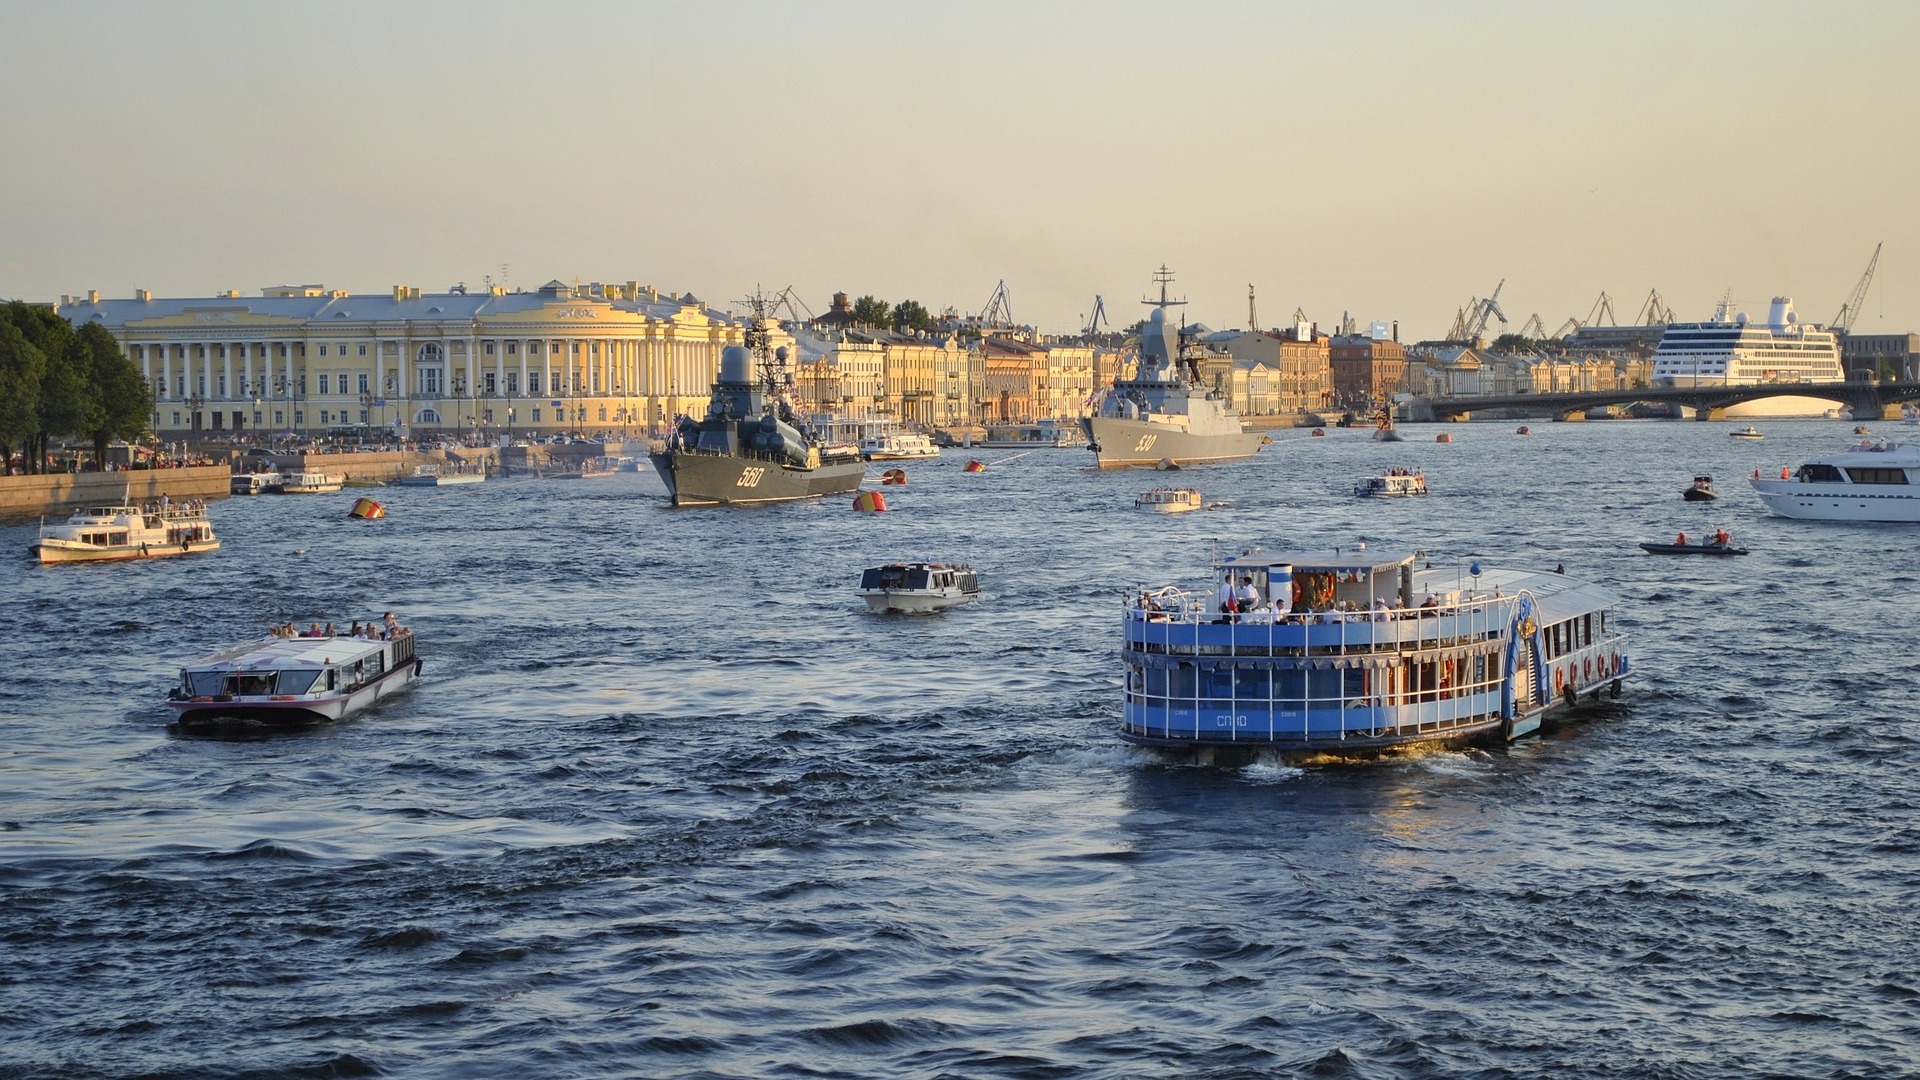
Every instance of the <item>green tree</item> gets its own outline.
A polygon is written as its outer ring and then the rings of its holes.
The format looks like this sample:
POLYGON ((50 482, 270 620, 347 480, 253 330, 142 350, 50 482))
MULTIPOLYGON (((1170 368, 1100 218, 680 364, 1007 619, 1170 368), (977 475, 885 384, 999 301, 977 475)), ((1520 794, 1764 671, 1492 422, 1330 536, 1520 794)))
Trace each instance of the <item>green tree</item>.
POLYGON ((36 430, 27 440, 26 447, 29 472, 43 472, 53 439, 79 435, 92 429, 99 407, 88 378, 89 370, 74 327, 52 309, 15 300, 8 303, 7 314, 13 324, 44 357, 35 409, 36 430))
POLYGON ((892 323, 896 330, 910 329, 923 331, 932 329, 934 322, 931 313, 916 300, 903 300, 892 308, 892 323))
POLYGON ((27 450, 38 431, 37 404, 45 367, 45 358, 13 322, 7 309, 0 307, 0 471, 7 475, 13 475, 12 458, 15 449, 27 450))
POLYGON ((887 325, 890 308, 889 304, 869 294, 859 298, 853 303, 852 314, 857 322, 870 327, 883 327, 887 325))
POLYGON ((88 323, 79 331, 77 344, 84 359, 96 407, 95 424, 85 432, 93 442, 96 462, 104 465, 108 443, 115 438, 133 441, 146 432, 152 404, 146 382, 139 370, 125 354, 110 332, 97 323, 88 323))

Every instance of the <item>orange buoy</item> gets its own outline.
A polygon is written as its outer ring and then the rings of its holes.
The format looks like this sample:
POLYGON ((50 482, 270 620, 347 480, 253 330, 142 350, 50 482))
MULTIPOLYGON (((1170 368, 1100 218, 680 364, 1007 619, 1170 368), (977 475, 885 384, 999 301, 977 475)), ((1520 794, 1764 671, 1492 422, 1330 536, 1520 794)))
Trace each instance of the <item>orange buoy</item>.
POLYGON ((1313 437, 1324 437, 1326 433, 1323 428, 1317 427, 1311 430, 1310 435, 1313 437))
POLYGON ((1518 428, 1516 433, 1520 435, 1531 435, 1530 427, 1526 426, 1522 426, 1518 428))
POLYGON ((383 518, 385 514, 385 508, 381 503, 369 498, 361 497, 356 500, 349 514, 350 517, 368 520, 383 518))
POLYGON ((863 491, 857 495, 853 503, 853 507, 856 511, 867 512, 883 512, 887 510, 886 502, 882 493, 878 491, 863 491))
POLYGON ((1450 433, 1441 433, 1436 438, 1436 443, 1450 443, 1454 440, 1450 433))
POLYGON ((968 473, 981 473, 985 471, 986 467, 981 461, 976 459, 968 461, 964 467, 963 472, 968 473))
POLYGON ((908 481, 906 472, 900 468, 890 468, 882 474, 881 483, 887 485, 905 485, 908 481))

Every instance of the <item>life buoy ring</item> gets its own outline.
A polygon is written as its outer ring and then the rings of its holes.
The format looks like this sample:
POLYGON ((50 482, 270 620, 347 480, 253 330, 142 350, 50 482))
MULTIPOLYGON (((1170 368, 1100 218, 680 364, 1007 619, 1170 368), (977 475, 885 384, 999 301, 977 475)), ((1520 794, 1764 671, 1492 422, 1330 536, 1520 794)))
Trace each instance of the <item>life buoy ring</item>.
POLYGON ((1558 695, 1564 691, 1565 685, 1565 669, 1556 669, 1555 674, 1555 694, 1558 695))
POLYGON ((1621 670, 1619 654, 1617 652, 1610 655, 1609 666, 1610 673, 1617 676, 1621 670))
POLYGON ((1593 677, 1593 658, 1590 656, 1585 659, 1584 668, 1585 680, 1590 682, 1593 677))

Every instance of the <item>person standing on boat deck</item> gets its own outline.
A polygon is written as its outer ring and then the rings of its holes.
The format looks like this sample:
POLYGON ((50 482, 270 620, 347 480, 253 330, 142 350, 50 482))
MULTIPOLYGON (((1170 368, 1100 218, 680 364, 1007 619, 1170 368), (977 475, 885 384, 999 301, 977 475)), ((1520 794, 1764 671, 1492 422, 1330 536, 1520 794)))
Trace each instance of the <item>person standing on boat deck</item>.
POLYGON ((1251 576, 1242 576, 1239 587, 1235 590, 1234 597, 1239 611, 1250 612, 1262 606, 1263 602, 1259 591, 1253 584, 1251 576))
POLYGON ((1675 542, 1677 546, 1683 546, 1687 545, 1688 541, 1687 535, 1683 530, 1682 532, 1677 533, 1675 542))
POLYGON ((385 635, 388 640, 395 638, 399 635, 399 627, 396 619, 393 613, 390 611, 384 614, 383 619, 386 631, 385 635))
POLYGON ((1237 594, 1231 574, 1223 578, 1218 590, 1218 604, 1220 612, 1230 614, 1238 610, 1237 594))

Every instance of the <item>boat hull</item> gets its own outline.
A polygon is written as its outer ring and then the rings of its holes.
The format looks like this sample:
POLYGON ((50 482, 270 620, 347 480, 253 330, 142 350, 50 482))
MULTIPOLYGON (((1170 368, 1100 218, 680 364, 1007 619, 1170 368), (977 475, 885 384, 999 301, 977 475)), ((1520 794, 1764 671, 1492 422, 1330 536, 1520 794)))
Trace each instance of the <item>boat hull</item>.
POLYGON ((868 592, 863 595, 870 611, 877 614, 895 613, 910 614, 923 614, 939 611, 969 603, 977 599, 979 593, 951 594, 939 594, 908 592, 868 592))
POLYGON ((1250 458, 1257 454, 1262 444, 1263 433, 1245 431, 1206 435, 1196 435, 1176 426, 1126 418, 1098 416, 1084 419, 1083 426, 1100 468, 1154 467, 1170 460, 1175 466, 1250 458))
POLYGON ((1749 553, 1747 549, 1717 544, 1689 544, 1685 545, 1642 542, 1640 546, 1650 554, 1672 554, 1685 555, 1690 554, 1723 556, 1744 555, 1749 553))
POLYGON ((1920 523, 1920 495, 1909 494, 1911 485, 1812 483, 1795 480, 1759 479, 1750 481, 1760 500, 1774 513, 1784 517, 1807 520, 1889 523, 1920 523))
POLYGON ((105 547, 51 538, 45 538, 29 546, 32 554, 42 565, 64 563, 122 561, 175 556, 213 551, 219 549, 220 543, 217 539, 183 544, 148 544, 105 547))
POLYGON ((417 680, 423 665, 418 657, 350 692, 323 698, 276 700, 264 698, 237 698, 225 701, 189 699, 167 702, 176 712, 176 726, 184 731, 197 732, 298 728, 343 719, 407 689, 417 680))
POLYGON ((801 500, 855 491, 865 476, 865 463, 859 460, 826 463, 811 469, 765 460, 718 454, 674 450, 649 454, 675 506, 746 504, 801 500))

